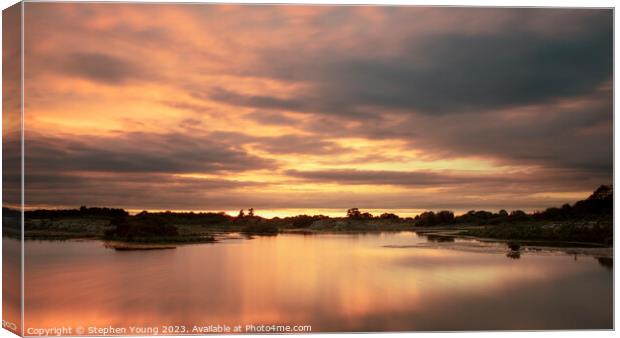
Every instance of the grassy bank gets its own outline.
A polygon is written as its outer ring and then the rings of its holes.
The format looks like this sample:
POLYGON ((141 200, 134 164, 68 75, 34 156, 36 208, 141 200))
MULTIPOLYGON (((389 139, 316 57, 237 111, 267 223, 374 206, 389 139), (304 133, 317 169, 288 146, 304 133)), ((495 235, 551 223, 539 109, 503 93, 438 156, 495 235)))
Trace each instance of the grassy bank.
POLYGON ((461 235, 483 238, 499 239, 506 240, 517 240, 525 242, 532 241, 542 241, 550 243, 573 243, 596 244, 606 246, 613 246, 613 218, 605 218, 595 220, 575 221, 545 222, 532 222, 492 225, 470 229, 466 229, 458 233, 461 235))
POLYGON ((435 233, 441 233, 441 239, 463 236, 478 238, 519 241, 524 244, 531 242, 544 242, 549 245, 568 246, 577 243, 608 246, 613 245, 613 220, 609 218, 602 218, 595 220, 567 221, 535 221, 503 223, 490 225, 452 224, 436 226, 416 226, 411 222, 392 220, 356 220, 331 218, 314 221, 305 227, 295 227, 291 222, 255 220, 250 222, 233 221, 222 223, 201 225, 197 224, 176 224, 172 223, 165 225, 146 219, 140 222, 124 226, 129 228, 119 232, 117 227, 104 224, 105 220, 86 219, 79 222, 75 219, 57 219, 47 222, 46 228, 26 229, 26 239, 56 240, 85 238, 119 242, 142 244, 177 244, 208 243, 216 241, 218 235, 229 233, 242 233, 249 236, 273 236, 282 233, 314 234, 327 233, 356 233, 398 231, 412 231, 431 236, 435 233))

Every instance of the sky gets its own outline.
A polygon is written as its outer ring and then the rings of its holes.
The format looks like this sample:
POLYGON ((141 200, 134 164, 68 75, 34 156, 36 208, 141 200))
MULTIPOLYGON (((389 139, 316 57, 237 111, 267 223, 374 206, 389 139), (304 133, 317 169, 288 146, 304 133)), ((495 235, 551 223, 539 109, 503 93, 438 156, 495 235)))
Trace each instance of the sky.
POLYGON ((347 208, 356 207, 376 213, 387 211, 409 217, 424 210, 537 210, 585 198, 600 184, 611 184, 613 172, 612 43, 612 10, 560 9, 267 5, 25 3, 25 98, 26 207, 110 206, 136 210, 181 210, 238 212, 239 208, 256 208, 257 214, 268 217, 301 214, 344 215, 347 208))

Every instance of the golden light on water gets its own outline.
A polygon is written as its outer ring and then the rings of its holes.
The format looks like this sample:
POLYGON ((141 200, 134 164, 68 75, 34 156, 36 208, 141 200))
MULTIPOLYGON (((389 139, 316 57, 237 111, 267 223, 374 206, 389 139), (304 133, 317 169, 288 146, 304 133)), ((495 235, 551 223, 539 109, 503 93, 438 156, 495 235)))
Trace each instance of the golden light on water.
POLYGON ((125 254, 104 248, 100 242, 27 242, 26 253, 29 262, 26 266, 26 327, 84 326, 111 327, 148 326, 170 323, 177 325, 254 324, 312 325, 313 331, 406 330, 449 328, 455 329, 495 327, 495 323, 523 328, 546 328, 556 325, 599 325, 608 314, 598 301, 596 309, 591 307, 591 297, 601 301, 611 290, 611 283, 600 277, 607 272, 589 257, 580 257, 578 261, 566 255, 526 255, 518 261, 507 258, 501 248, 488 248, 483 251, 460 251, 457 243, 446 247, 424 247, 426 240, 412 233, 384 234, 327 234, 315 236, 283 235, 225 242, 213 245, 191 245, 169 250, 125 254), (597 287, 588 295, 572 294, 571 301, 599 315, 595 321, 579 311, 568 315, 581 314, 582 321, 565 322, 562 316, 537 320, 541 316, 560 308, 567 293, 584 284, 575 284, 575 274, 592 277, 589 281, 597 287), (547 301, 516 316, 512 310, 542 298, 547 301), (489 306, 482 299, 506 305, 501 307, 489 306), (545 290, 544 297, 531 290, 545 290), (459 318, 468 318, 466 324, 459 318))

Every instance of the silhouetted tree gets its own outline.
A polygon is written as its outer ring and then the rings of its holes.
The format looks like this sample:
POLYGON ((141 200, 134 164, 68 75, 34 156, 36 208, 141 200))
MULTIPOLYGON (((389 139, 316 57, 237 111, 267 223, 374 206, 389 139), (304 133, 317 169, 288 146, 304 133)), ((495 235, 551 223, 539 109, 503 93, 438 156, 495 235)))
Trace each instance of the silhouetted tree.
POLYGON ((372 219, 373 217, 373 215, 371 213, 367 212, 363 212, 362 214, 361 212, 360 219, 372 219))
POLYGON ((347 217, 352 218, 350 219, 365 220, 372 219, 373 215, 371 213, 367 212, 363 212, 363 213, 357 208, 352 208, 347 210, 347 217))
POLYGON ((238 214, 237 218, 241 218, 245 217, 244 209, 241 209, 238 214))
POLYGON ((591 200, 604 200, 613 198, 613 185, 601 185, 586 199, 591 200))
POLYGON ((292 220, 291 226, 294 228, 306 228, 311 226, 316 220, 320 219, 320 217, 304 215, 298 215, 300 216, 291 217, 290 220, 292 220))
POLYGON ((509 216, 512 221, 516 221, 527 220, 528 218, 528 216, 524 211, 520 210, 515 210, 511 211, 509 216))
POLYGON ((442 210, 436 214, 437 223, 440 224, 446 224, 453 223, 454 221, 454 214, 452 211, 442 210))
POLYGON ((563 204, 561 208, 562 212, 566 215, 570 215, 572 212, 572 206, 569 204, 563 204))
POLYGON ((399 219, 399 216, 396 215, 392 213, 384 213, 379 216, 380 219, 390 219, 392 220, 399 219))
POLYGON ((254 210, 253 208, 249 208, 248 211, 248 216, 250 217, 254 217, 254 210))
POLYGON ((420 214, 418 218, 417 225, 424 226, 432 226, 437 224, 437 218, 434 212, 432 211, 428 211, 420 214))
POLYGON ((42 209, 27 211, 25 213, 25 217, 31 219, 46 219, 68 217, 73 217, 90 216, 106 218, 121 217, 129 215, 129 213, 123 209, 105 208, 100 208, 96 207, 90 208, 82 206, 77 209, 64 209, 48 210, 42 209))
POLYGON ((582 200, 575 203, 572 210, 573 211, 573 215, 579 218, 588 217, 592 215, 609 214, 613 213, 613 185, 602 185, 594 191, 586 200, 582 200))
POLYGON ((358 208, 351 208, 347 210, 347 217, 353 219, 359 219, 361 214, 361 213, 358 208))

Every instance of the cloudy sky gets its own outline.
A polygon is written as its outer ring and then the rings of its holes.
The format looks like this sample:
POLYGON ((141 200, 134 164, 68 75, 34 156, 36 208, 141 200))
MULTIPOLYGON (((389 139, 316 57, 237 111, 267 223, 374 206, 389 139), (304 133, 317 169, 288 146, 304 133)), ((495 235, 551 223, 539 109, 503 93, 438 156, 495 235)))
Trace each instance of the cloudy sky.
POLYGON ((342 215, 350 207, 412 215, 422 210, 517 209, 534 210, 584 198, 600 184, 612 181, 612 10, 435 8, 411 7, 267 6, 25 3, 26 197, 28 207, 112 206, 136 210, 198 210, 231 211, 252 207, 265 216, 311 213, 342 215))

